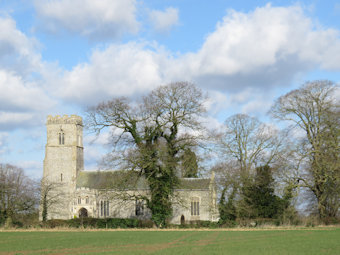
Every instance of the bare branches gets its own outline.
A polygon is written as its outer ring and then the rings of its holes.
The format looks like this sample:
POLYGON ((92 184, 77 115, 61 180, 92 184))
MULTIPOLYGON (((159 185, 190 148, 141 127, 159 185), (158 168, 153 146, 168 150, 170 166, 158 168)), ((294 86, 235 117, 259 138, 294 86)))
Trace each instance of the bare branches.
POLYGON ((38 200, 36 194, 36 187, 34 182, 24 175, 23 169, 7 164, 0 164, 0 222, 2 217, 13 218, 20 214, 27 213, 34 211, 38 200))
POLYGON ((137 134, 137 123, 142 121, 139 116, 137 109, 131 107, 128 98, 117 98, 112 100, 98 105, 93 107, 88 108, 87 113, 87 121, 86 126, 98 134, 104 129, 109 127, 113 127, 121 130, 125 133, 130 133, 135 142, 138 142, 140 139, 137 134))
POLYGON ((296 150, 306 163, 304 168, 298 169, 297 180, 301 182, 301 186, 308 187, 314 194, 318 202, 318 206, 320 217, 334 217, 340 205, 340 191, 339 187, 340 181, 340 147, 339 140, 340 136, 339 119, 339 106, 334 96, 334 92, 337 87, 333 82, 327 81, 315 81, 304 84, 301 88, 280 97, 275 103, 270 112, 273 117, 280 120, 290 121, 294 123, 296 127, 303 131, 306 136, 301 138, 297 144, 301 148, 296 150))
POLYGON ((144 103, 146 108, 153 116, 154 120, 158 119, 158 122, 166 126, 169 125, 169 129, 175 125, 180 125, 184 127, 195 128, 201 125, 197 120, 197 117, 201 116, 205 110, 203 106, 203 100, 205 99, 201 91, 192 84, 184 82, 176 82, 178 83, 173 83, 166 86, 162 86, 151 92, 150 95, 144 98, 144 103))
POLYGON ((61 207, 65 205, 65 199, 68 199, 65 190, 65 183, 55 182, 51 182, 47 176, 46 176, 41 180, 40 187, 40 197, 41 217, 44 222, 48 219, 51 218, 50 215, 54 214, 59 211, 61 207))
POLYGON ((250 117, 244 114, 238 114, 232 116, 225 121, 225 131, 220 138, 220 143, 223 151, 229 162, 235 160, 238 164, 241 171, 248 172, 257 165, 264 164, 262 165, 269 164, 279 155, 282 145, 282 141, 278 135, 278 131, 260 122, 255 118, 250 117))
POLYGON ((333 94, 336 87, 334 83, 330 81, 315 81, 305 83, 301 88, 290 92, 276 100, 270 112, 273 117, 280 120, 286 120, 294 122, 298 127, 305 131, 309 140, 313 143, 313 138, 322 131, 320 128, 323 121, 327 114, 334 111, 336 107, 335 99, 333 94))

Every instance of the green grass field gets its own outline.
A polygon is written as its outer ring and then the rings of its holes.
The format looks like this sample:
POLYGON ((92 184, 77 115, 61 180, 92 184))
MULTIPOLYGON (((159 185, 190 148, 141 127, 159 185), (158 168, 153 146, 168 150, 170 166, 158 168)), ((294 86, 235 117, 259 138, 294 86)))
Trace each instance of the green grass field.
POLYGON ((284 230, 226 231, 145 231, 142 230, 130 231, 26 231, 0 232, 0 254, 173 254, 177 255, 182 254, 274 254, 340 254, 340 228, 331 228, 329 229, 284 230))

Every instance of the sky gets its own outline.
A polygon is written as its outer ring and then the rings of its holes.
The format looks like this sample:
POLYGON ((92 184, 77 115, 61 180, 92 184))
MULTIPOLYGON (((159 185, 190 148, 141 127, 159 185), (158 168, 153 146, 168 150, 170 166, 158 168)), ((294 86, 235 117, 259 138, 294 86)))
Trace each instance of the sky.
MULTIPOLYGON (((208 94, 206 125, 213 128, 218 127, 232 114, 243 113, 256 117, 265 122, 274 122, 266 115, 275 99, 308 81, 326 79, 340 83, 340 2, 333 0, 284 1, 240 0, 236 1, 220 0, 143 0, 0 0, 0 162, 13 164, 23 168, 30 178, 41 178, 46 138, 46 115, 78 114, 83 117, 85 108, 115 97, 124 96, 135 98, 146 94, 157 86, 179 81, 187 81, 195 84, 208 94)), ((96 139, 94 135, 86 131, 84 136, 85 154, 85 169, 95 169, 107 147, 107 133, 96 139)))

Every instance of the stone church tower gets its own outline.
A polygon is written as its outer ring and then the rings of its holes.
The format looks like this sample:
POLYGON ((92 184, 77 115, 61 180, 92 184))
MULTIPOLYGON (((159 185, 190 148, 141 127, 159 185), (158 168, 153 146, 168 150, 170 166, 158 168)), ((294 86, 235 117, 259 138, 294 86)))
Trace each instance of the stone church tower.
POLYGON ((84 168, 83 143, 83 129, 82 118, 76 115, 66 116, 68 115, 60 116, 48 116, 46 125, 47 127, 47 141, 45 149, 45 153, 42 188, 47 185, 51 187, 48 193, 48 210, 47 219, 70 219, 71 217, 73 196, 76 189, 76 181, 78 172, 84 168))

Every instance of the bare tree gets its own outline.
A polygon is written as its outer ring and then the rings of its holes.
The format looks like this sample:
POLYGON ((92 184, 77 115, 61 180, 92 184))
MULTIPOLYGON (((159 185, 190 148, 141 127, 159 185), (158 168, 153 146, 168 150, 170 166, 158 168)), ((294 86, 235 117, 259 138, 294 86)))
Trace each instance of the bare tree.
POLYGON ((338 213, 340 204, 340 163, 339 154, 340 152, 339 141, 340 130, 339 105, 334 96, 334 92, 337 87, 333 82, 325 80, 304 83, 299 89, 292 91, 277 99, 270 112, 273 117, 277 119, 293 123, 292 130, 296 129, 304 131, 304 136, 298 139, 297 147, 295 151, 296 156, 299 160, 295 169, 296 173, 296 178, 300 185, 309 189, 314 195, 317 201, 318 210, 320 218, 334 217, 338 213))
POLYGON ((250 213, 252 209, 246 203, 242 203, 247 199, 243 191, 248 186, 253 185, 256 167, 267 165, 275 166, 278 162, 281 156, 283 149, 283 139, 279 132, 273 128, 261 122, 257 119, 244 114, 237 114, 228 118, 225 122, 225 128, 224 132, 217 136, 217 144, 220 149, 222 161, 215 168, 219 185, 221 189, 221 196, 220 207, 221 219, 234 219, 236 216, 236 208, 238 212, 242 211, 250 213), (233 215, 221 215, 228 212, 233 215))
POLYGON ((8 222, 10 222, 15 219, 20 215, 27 214, 33 212, 36 208, 37 203, 36 188, 35 183, 25 175, 23 169, 17 167, 12 165, 6 164, 0 164, 0 221, 2 217, 2 219, 8 222))
POLYGON ((64 206, 64 202, 66 194, 64 190, 65 186, 65 184, 58 182, 53 182, 47 177, 41 179, 40 186, 40 214, 39 216, 41 221, 45 222, 50 218, 49 215, 55 213, 59 210, 61 206, 64 206))
POLYGON ((282 137, 280 137, 278 131, 269 126, 262 123, 257 119, 244 114, 237 114, 228 118, 225 122, 225 132, 220 135, 218 143, 221 147, 221 150, 225 159, 229 162, 235 162, 231 165, 239 169, 241 178, 247 178, 252 170, 254 170, 257 165, 266 165, 271 163, 278 157, 282 148, 282 137))
POLYGON ((117 98, 89 109, 87 121, 90 128, 98 133, 105 128, 111 128, 114 151, 111 155, 109 163, 115 163, 121 169, 137 170, 147 181, 149 185, 151 197, 145 197, 148 207, 152 213, 152 218, 157 226, 164 226, 172 212, 171 205, 171 199, 174 189, 178 184, 177 172, 179 167, 180 157, 185 149, 195 146, 198 142, 201 126, 198 119, 204 111, 203 103, 204 97, 201 91, 191 84, 184 82, 179 82, 159 87, 143 98, 142 102, 136 104, 125 98, 117 98))

